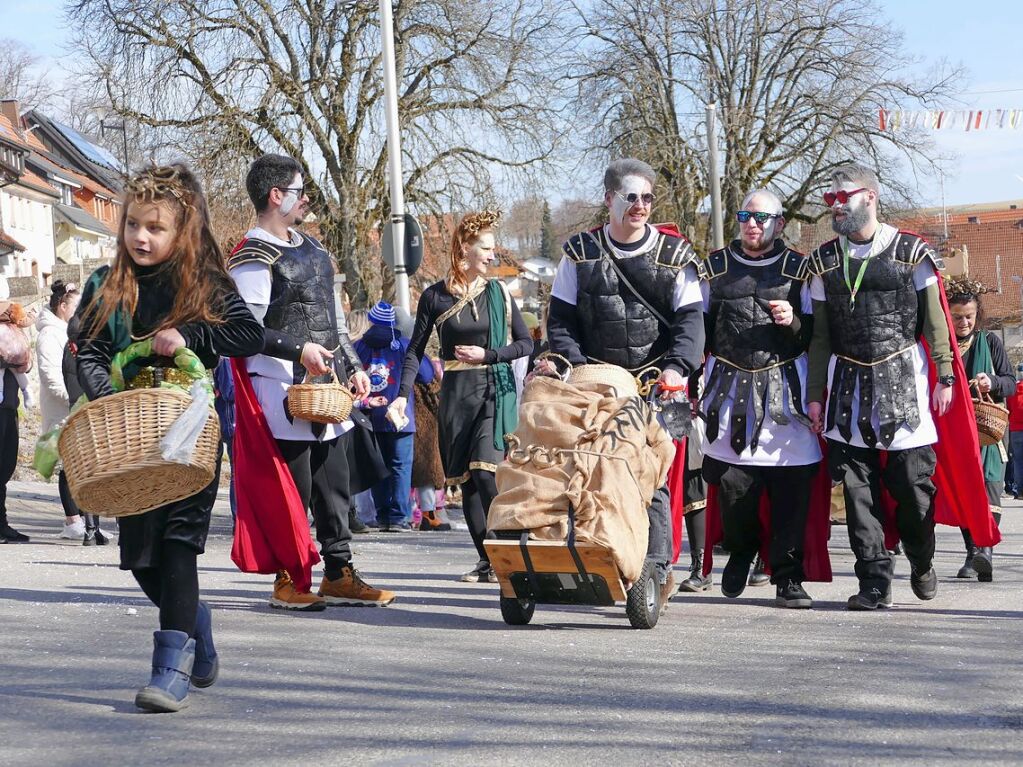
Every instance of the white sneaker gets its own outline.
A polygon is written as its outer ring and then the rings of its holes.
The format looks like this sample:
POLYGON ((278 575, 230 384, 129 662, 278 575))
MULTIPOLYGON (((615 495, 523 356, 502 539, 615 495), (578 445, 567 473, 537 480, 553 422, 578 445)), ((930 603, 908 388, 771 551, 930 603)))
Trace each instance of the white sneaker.
POLYGON ((86 531, 85 523, 80 517, 75 523, 64 523, 62 532, 59 537, 63 539, 82 540, 86 531))

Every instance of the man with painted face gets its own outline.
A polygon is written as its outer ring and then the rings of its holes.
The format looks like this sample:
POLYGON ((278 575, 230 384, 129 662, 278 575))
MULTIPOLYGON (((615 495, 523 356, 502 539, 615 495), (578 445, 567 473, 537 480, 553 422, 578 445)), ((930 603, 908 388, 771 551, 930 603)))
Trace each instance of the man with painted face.
POLYGON ((717 485, 725 549, 731 554, 720 581, 723 595, 734 599, 745 589, 750 567, 761 545, 760 500, 765 490, 771 507, 769 559, 778 607, 809 608, 813 602, 804 589, 803 549, 812 481, 821 458, 820 445, 806 414, 805 387, 808 348, 813 317, 808 284, 809 266, 806 256, 788 248, 780 237, 785 223, 780 199, 770 191, 761 188, 748 194, 738 214, 739 238, 711 255, 700 265, 706 294, 707 359, 705 365, 705 389, 700 408, 706 417, 703 474, 708 483, 717 485))
MULTIPOLYGON (((548 317, 549 349, 575 365, 590 363, 615 364, 637 374, 651 365, 662 369, 659 382, 669 388, 681 387, 702 362, 704 336, 701 295, 692 245, 676 231, 664 232, 648 223, 654 199, 655 171, 646 163, 630 157, 612 162, 604 173, 604 200, 610 219, 604 226, 574 235, 566 241, 554 281, 548 317)), ((666 487, 657 492, 649 509, 650 529, 647 555, 656 565, 662 580, 662 603, 672 595, 674 582, 669 570, 672 553, 670 501, 666 487)), ((537 373, 551 374, 553 365, 546 359, 537 364, 537 373)))
MULTIPOLYGON (((292 573, 279 569, 270 603, 272 607, 293 610, 322 610, 327 605, 387 605, 395 594, 368 586, 351 563, 349 512, 351 504, 347 447, 353 423, 321 424, 294 418, 287 409, 287 388, 309 376, 325 380, 334 366, 341 365, 341 380, 349 379, 360 399, 369 395, 370 383, 346 333, 340 332, 334 294, 334 260, 318 241, 296 229, 309 213, 309 199, 304 191, 302 165, 292 157, 265 154, 253 163, 246 178, 246 187, 257 213, 257 224, 230 255, 228 267, 241 295, 264 328, 265 339, 263 353, 246 359, 243 370, 303 504, 313 515, 324 564, 324 576, 317 595, 310 592, 310 572, 292 573)), ((266 478, 238 476, 239 508, 245 496, 243 485, 266 478)), ((238 421, 244 417, 244 409, 238 409, 238 421)))
POLYGON ((911 567, 911 589, 921 601, 935 598, 938 580, 933 569, 936 481, 956 480, 957 472, 966 479, 970 492, 943 489, 944 503, 962 503, 971 517, 964 525, 987 541, 998 533, 974 511, 973 487, 987 512, 980 466, 950 459, 936 475, 937 451, 955 449, 956 435, 938 442, 943 423, 960 428, 964 407, 953 404, 954 385, 959 399, 967 398, 961 360, 952 350, 950 322, 937 273, 943 262, 923 238, 877 221, 879 186, 873 170, 853 163, 832 172, 830 191, 824 195, 838 237, 820 246, 810 256, 814 324, 808 383, 808 414, 815 429, 827 437, 829 466, 833 479, 843 481, 849 535, 860 589, 848 599, 849 610, 871 610, 892 606, 893 560, 885 545, 882 483, 895 502, 895 524, 911 567))

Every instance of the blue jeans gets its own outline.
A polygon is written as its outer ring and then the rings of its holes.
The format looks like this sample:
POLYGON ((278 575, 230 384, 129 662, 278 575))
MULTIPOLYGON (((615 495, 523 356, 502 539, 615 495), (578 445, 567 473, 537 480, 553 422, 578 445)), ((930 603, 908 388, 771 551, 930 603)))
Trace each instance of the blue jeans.
POLYGON ((1014 487, 1017 495, 1023 488, 1023 431, 1010 431, 1010 448, 1012 452, 1013 478, 1014 487))
POLYGON ((396 433, 376 432, 379 447, 385 463, 392 474, 372 487, 373 500, 376 506, 378 522, 382 524, 410 523, 411 517, 410 497, 415 433, 396 433))

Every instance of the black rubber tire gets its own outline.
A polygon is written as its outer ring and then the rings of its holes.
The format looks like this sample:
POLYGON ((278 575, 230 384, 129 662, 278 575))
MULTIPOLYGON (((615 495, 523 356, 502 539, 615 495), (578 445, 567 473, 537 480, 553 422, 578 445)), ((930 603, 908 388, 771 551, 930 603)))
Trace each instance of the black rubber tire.
POLYGON ((521 600, 519 598, 500 596, 500 606, 502 617, 507 625, 525 625, 529 624, 533 616, 535 607, 535 601, 531 599, 521 600))
POLYGON ((651 629, 656 626, 660 612, 660 587, 653 562, 647 561, 644 565, 639 578, 627 594, 626 612, 632 627, 638 629, 651 629))

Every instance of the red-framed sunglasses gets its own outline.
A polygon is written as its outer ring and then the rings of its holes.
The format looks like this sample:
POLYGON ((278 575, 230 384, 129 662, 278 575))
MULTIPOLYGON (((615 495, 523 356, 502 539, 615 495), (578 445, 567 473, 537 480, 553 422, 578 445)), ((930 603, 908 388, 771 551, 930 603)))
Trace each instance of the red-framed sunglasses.
POLYGON ((848 203, 849 199, 854 195, 869 190, 866 188, 861 188, 850 191, 825 192, 823 198, 827 206, 829 207, 833 206, 836 201, 844 205, 848 203))

